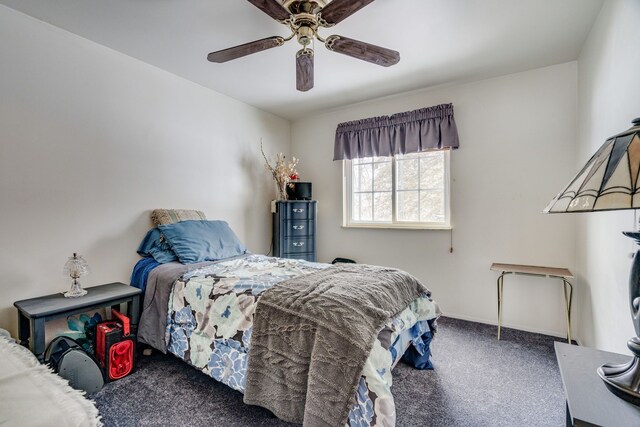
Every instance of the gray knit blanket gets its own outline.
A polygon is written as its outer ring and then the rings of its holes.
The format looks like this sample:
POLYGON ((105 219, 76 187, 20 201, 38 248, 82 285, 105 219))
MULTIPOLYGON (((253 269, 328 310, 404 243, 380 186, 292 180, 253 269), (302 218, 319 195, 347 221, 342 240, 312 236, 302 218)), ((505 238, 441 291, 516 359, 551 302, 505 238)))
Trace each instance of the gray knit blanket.
POLYGON ((301 423, 306 427, 325 426, 345 426, 350 406, 354 401, 359 378, 378 333, 387 321, 408 306, 411 301, 429 291, 415 278, 402 270, 347 263, 285 281, 264 292, 258 302, 255 315, 246 379, 245 403, 265 407, 285 421, 301 423))

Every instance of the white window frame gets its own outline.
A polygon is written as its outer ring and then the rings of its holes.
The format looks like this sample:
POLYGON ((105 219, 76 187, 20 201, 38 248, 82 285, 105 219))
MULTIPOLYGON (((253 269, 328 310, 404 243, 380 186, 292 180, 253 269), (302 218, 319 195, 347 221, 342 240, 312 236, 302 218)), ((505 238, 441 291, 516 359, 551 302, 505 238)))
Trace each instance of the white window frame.
POLYGON ((392 163, 392 222, 372 221, 355 221, 351 220, 352 199, 352 168, 353 162, 350 160, 343 160, 343 217, 342 226, 346 228, 368 228, 417 229, 448 230, 452 229, 451 220, 450 195, 451 182, 450 177, 450 150, 443 150, 444 154, 444 200, 445 220, 442 222, 410 222, 397 220, 397 199, 398 195, 396 189, 397 184, 396 179, 397 161, 394 156, 392 163))

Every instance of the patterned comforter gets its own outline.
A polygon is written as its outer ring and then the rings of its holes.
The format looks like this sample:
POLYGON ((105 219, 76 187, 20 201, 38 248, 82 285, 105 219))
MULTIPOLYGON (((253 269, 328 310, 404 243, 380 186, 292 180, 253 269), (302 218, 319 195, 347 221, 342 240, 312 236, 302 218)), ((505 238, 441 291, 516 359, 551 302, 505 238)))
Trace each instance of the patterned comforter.
MULTIPOLYGON (((245 375, 250 348, 254 313, 260 294, 279 282, 327 268, 328 264, 312 263, 304 261, 265 257, 258 254, 217 263, 187 273, 175 282, 169 298, 169 306, 165 338, 168 351, 215 379, 242 393, 245 388, 245 375)), ((395 426, 395 407, 390 388, 392 383, 391 370, 411 344, 419 354, 429 354, 428 344, 434 331, 434 320, 438 315, 438 306, 425 295, 416 299, 403 311, 388 322, 380 332, 362 372, 356 398, 350 410, 348 423, 351 427, 362 426, 395 426)))

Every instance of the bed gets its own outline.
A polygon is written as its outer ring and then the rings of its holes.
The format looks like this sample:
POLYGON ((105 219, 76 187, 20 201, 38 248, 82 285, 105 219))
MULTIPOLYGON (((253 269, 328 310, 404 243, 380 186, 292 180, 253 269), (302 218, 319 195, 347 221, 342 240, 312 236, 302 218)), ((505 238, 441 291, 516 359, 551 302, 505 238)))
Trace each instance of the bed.
POLYGON ((0 399, 0 426, 25 426, 33 427, 46 426, 73 427, 80 426, 95 427, 102 426, 97 409, 94 404, 83 396, 83 392, 75 390, 69 386, 68 382, 54 373, 46 366, 41 364, 29 350, 19 345, 0 329, 0 399))
MULTIPOLYGON (((138 249, 143 258, 134 266, 132 284, 146 291, 138 333, 138 340, 163 352, 172 354, 216 380, 244 394, 245 402, 266 407, 282 419, 307 425, 391 426, 395 423, 395 407, 391 390, 393 367, 402 359, 420 369, 432 369, 429 346, 435 332, 439 308, 425 288, 421 288, 390 311, 380 317, 383 321, 376 324, 373 339, 363 338, 365 345, 345 350, 354 339, 347 336, 353 328, 356 341, 366 325, 351 326, 359 316, 342 313, 337 321, 341 326, 325 331, 324 336, 333 334, 340 344, 323 356, 316 338, 321 332, 297 331, 291 332, 298 343, 286 342, 278 349, 273 340, 283 339, 281 331, 295 329, 296 317, 267 340, 268 331, 275 323, 274 313, 267 314, 268 303, 278 291, 288 288, 290 293, 300 283, 320 277, 322 284, 341 275, 352 278, 354 273, 378 277, 399 275, 399 270, 368 266, 342 266, 249 254, 234 235, 221 238, 224 242, 217 249, 233 247, 214 261, 202 261, 202 257, 185 255, 185 247, 194 244, 192 237, 185 245, 172 239, 172 226, 183 227, 204 223, 199 213, 197 219, 172 217, 169 222, 149 232, 138 249), (331 383, 340 382, 343 375, 349 378, 349 369, 358 374, 352 388, 333 389, 331 383), (324 360, 328 365, 314 374, 313 365, 298 365, 299 359, 324 360), (347 356, 361 347, 366 350, 360 362, 347 356), (273 396, 283 396, 284 407, 272 404, 273 396), (309 349, 299 351, 298 344, 307 342, 309 349), (334 374, 338 376, 329 382, 322 379, 334 374), (302 390, 301 394, 289 394, 296 387, 302 390), (345 413, 332 418, 325 413, 338 413, 345 413), (325 387, 324 393, 312 393, 325 387), (173 259, 172 252, 182 255, 173 259)), ((215 233, 198 230, 198 238, 206 239, 208 247, 221 234, 217 223, 215 233)), ((313 283, 303 292, 288 300, 299 301, 323 286, 313 283)), ((356 313, 360 305, 351 297, 347 305, 356 313)), ((419 283, 411 275, 401 272, 412 284, 419 283)), ((380 299, 369 309, 374 311, 385 302, 380 299)), ((280 301, 272 304, 276 311, 284 304, 280 301)), ((322 311, 306 317, 322 317, 322 311)), ((372 289, 365 286, 370 294, 377 294, 372 289)), ((230 233, 225 222, 224 233, 230 233)))

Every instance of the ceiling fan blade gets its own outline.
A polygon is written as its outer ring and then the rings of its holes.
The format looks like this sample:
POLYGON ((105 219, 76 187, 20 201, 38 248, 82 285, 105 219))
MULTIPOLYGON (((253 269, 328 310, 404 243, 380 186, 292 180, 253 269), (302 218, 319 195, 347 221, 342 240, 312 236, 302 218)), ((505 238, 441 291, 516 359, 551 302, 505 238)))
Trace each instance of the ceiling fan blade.
POLYGON ((353 14, 374 1, 375 0, 332 0, 328 5, 321 10, 320 15, 321 19, 320 20, 321 25, 326 27, 334 25, 340 22, 353 14))
POLYGON ((310 49, 303 49, 298 51, 296 57, 296 87, 298 91, 306 92, 314 87, 314 52, 310 49))
POLYGON ((277 0, 250 0, 248 1, 257 7, 270 16, 274 19, 281 22, 286 20, 290 18, 290 12, 277 0))
POLYGON ((282 37, 274 36, 233 47, 210 53, 208 55, 207 59, 212 62, 222 63, 245 56, 283 45, 285 41, 282 37))
POLYGON ((342 36, 332 35, 327 38, 325 45, 329 50, 340 53, 379 65, 387 67, 397 64, 400 60, 400 56, 399 52, 342 36))

